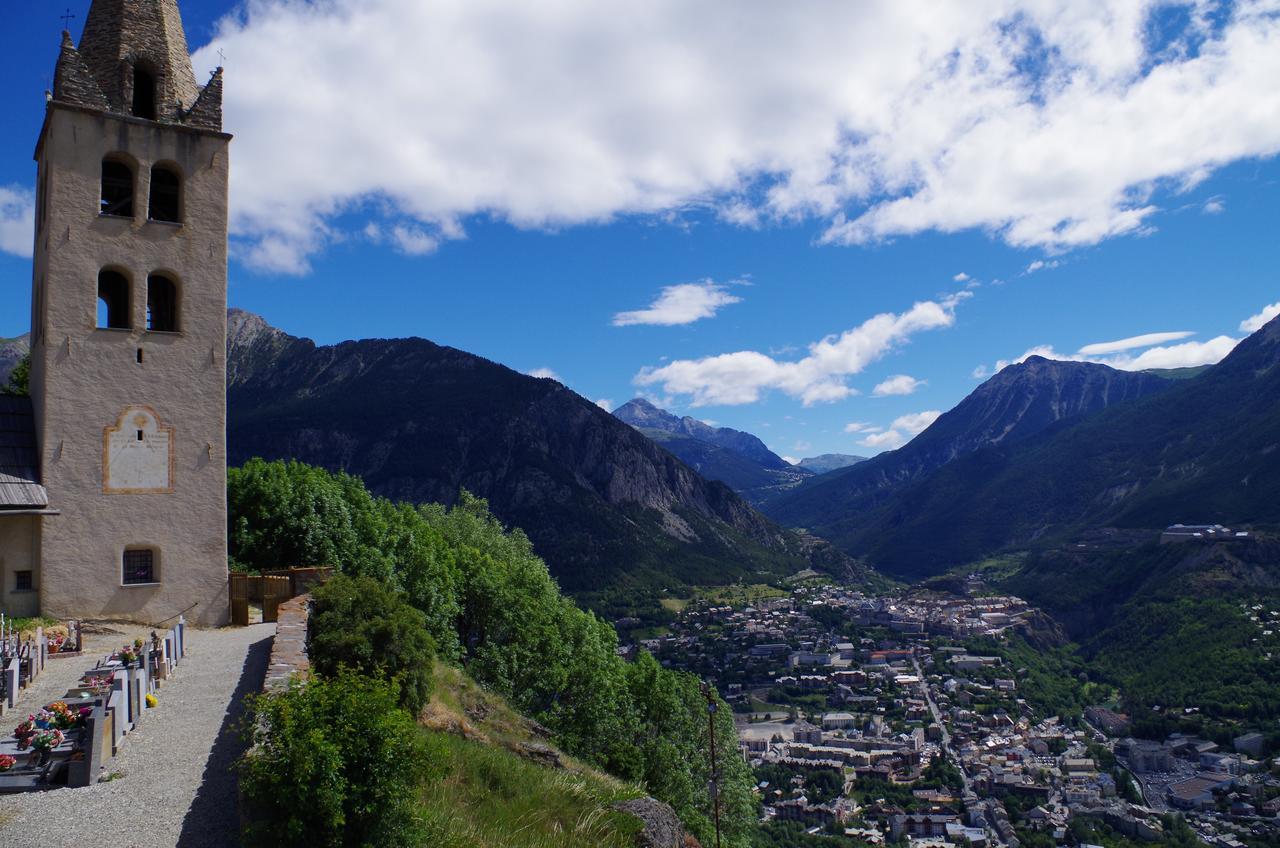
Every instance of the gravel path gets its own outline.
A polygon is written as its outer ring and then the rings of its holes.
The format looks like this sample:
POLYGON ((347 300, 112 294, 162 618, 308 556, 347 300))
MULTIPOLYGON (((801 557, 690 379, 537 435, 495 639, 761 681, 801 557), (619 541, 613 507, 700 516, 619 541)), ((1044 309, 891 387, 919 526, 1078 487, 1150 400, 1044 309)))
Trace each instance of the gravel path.
MULTIPOLYGON (((83 789, 58 789, 41 793, 0 797, 0 848, 54 847, 99 844, 122 848, 231 848, 239 845, 235 778, 230 768, 242 749, 235 728, 241 716, 244 696, 261 688, 269 656, 274 623, 243 628, 188 632, 187 654, 174 677, 159 691, 159 708, 145 715, 139 728, 127 737, 119 756, 109 762, 106 770, 119 776, 83 789)), ((60 666, 48 669, 21 701, 23 710, 60 695, 101 655, 133 632, 90 639, 84 657, 54 661, 60 666)))

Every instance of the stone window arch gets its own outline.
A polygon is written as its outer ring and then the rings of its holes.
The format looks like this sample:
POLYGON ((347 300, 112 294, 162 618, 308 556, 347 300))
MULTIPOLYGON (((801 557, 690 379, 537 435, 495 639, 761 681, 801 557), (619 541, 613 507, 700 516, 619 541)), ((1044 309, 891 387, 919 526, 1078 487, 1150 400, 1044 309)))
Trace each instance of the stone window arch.
POLYGON ((177 167, 170 163, 158 163, 151 169, 149 207, 149 220, 173 223, 182 223, 182 177, 177 167))
POLYGON ((135 176, 133 165, 119 154, 110 154, 102 160, 101 177, 101 189, 100 214, 106 216, 133 218, 134 214, 135 176))
POLYGON ((179 310, 179 287, 173 276, 162 271, 149 275, 147 283, 147 330, 154 332, 176 332, 180 331, 179 310))
POLYGON ((104 268, 98 275, 98 290, 97 327, 101 329, 132 329, 131 313, 130 280, 126 274, 115 268, 104 268))

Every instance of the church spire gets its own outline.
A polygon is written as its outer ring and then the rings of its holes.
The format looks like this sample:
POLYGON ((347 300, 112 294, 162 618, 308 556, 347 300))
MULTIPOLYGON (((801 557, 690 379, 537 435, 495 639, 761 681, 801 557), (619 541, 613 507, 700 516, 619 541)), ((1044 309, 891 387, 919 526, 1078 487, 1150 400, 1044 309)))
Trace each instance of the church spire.
POLYGON ((80 42, 79 55, 109 103, 110 111, 160 121, 181 122, 201 94, 193 72, 177 0, 93 0, 80 42))
POLYGON ((60 54, 55 71, 54 84, 52 93, 55 100, 96 109, 106 109, 109 105, 93 75, 76 49, 69 32, 64 31, 60 54))

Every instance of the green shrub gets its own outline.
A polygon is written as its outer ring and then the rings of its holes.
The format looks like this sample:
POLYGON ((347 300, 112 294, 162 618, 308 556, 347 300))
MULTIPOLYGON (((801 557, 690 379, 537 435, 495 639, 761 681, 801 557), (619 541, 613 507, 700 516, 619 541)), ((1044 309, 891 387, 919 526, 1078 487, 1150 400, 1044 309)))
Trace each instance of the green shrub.
POLYGON ((372 578, 339 575, 313 592, 314 608, 310 624, 310 656, 314 669, 323 676, 332 677, 344 666, 391 680, 397 687, 399 705, 417 717, 430 695, 434 645, 428 631, 424 614, 409 604, 401 594, 372 578))
POLYGON ((240 785, 249 815, 245 844, 286 848, 386 848, 418 844, 422 829, 414 807, 421 783, 438 772, 441 756, 407 713, 397 705, 398 691, 392 684, 344 669, 333 680, 318 679, 292 685, 285 692, 254 697, 246 736, 252 747, 240 762, 240 785))

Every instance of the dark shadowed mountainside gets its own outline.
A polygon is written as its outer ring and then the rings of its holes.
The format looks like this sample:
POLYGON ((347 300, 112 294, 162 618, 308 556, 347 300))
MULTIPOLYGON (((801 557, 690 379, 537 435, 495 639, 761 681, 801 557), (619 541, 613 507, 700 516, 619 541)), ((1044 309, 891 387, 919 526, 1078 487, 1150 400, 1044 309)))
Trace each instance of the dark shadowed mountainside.
POLYGON ((846 529, 895 492, 958 458, 982 449, 1015 443, 1039 433, 1060 421, 1090 415, 1112 405, 1162 391, 1172 386, 1170 381, 1148 374, 1123 372, 1098 364, 1051 361, 1037 356, 1003 369, 903 448, 808 481, 764 505, 767 513, 786 525, 808 527, 821 536, 825 528, 838 525, 846 529))
POLYGON ((630 425, 698 472, 704 478, 724 483, 750 502, 757 503, 799 484, 814 472, 793 466, 769 450, 759 438, 751 434, 729 428, 714 427, 691 417, 680 418, 638 397, 615 410, 614 416, 630 425))
POLYGON ((866 510, 810 526, 844 548, 867 556, 871 563, 903 576, 932 573, 1003 550, 1067 541, 1091 527, 1162 528, 1174 523, 1221 523, 1230 527, 1280 525, 1280 322, 1279 318, 1241 343, 1231 355, 1198 377, 1173 382, 1168 388, 1118 403, 1092 415, 1064 420, 1030 437, 981 448, 866 504, 866 510))
POLYGON ((463 488, 487 500, 504 523, 524 529, 566 590, 580 593, 609 588, 652 589, 792 573, 815 561, 837 567, 848 560, 828 546, 814 555, 813 541, 773 524, 723 484, 708 481, 633 429, 553 380, 532 378, 477 356, 420 339, 364 340, 323 347, 272 328, 257 316, 232 309, 228 337, 229 454, 233 465, 255 456, 293 459, 357 475, 377 494, 406 501, 453 503, 463 488))

